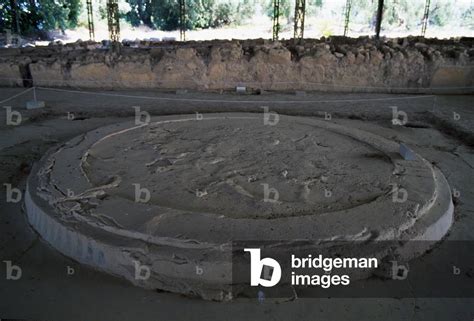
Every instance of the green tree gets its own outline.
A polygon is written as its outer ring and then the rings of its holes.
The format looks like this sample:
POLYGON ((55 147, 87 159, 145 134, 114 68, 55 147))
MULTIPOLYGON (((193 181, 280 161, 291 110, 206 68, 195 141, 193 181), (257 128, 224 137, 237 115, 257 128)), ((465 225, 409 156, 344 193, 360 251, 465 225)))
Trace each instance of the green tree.
POLYGON ((138 26, 142 23, 151 28, 155 28, 152 20, 153 12, 153 0, 126 0, 130 6, 130 11, 125 14, 125 18, 130 22, 132 26, 138 26))
POLYGON ((385 2, 382 23, 382 29, 389 30, 395 28, 400 28, 408 30, 412 29, 416 26, 420 26, 423 16, 424 4, 425 4, 424 0, 393 0, 385 2))
POLYGON ((352 0, 351 14, 350 21, 353 23, 358 23, 373 27, 375 26, 376 14, 377 6, 379 1, 370 0, 372 1, 364 0, 352 0))
POLYGON ((40 26, 46 30, 55 30, 59 29, 63 31, 69 28, 73 28, 77 26, 78 18, 81 8, 81 0, 40 0, 36 3, 38 3, 37 9, 42 19, 40 26))
MULTIPOLYGON (((256 0, 186 0, 186 29, 192 29, 216 27, 227 24, 238 23, 254 14, 256 0)), ((136 26, 143 24, 151 28, 156 28, 164 30, 174 30, 178 29, 180 25, 179 16, 179 0, 126 0, 132 10, 124 14, 126 18, 132 25, 136 26)))
POLYGON ((430 8, 429 19, 430 24, 432 24, 438 26, 444 26, 450 22, 451 21, 453 12, 452 7, 452 3, 449 2, 451 1, 441 0, 440 0, 433 2, 430 8))
POLYGON ((470 6, 462 15, 461 18, 461 26, 464 26, 469 28, 474 29, 474 6, 470 6))
MULTIPOLYGON (((286 19, 288 23, 294 19, 295 0, 280 0, 280 16, 286 19)), ((323 0, 307 0, 306 3, 306 15, 314 15, 318 9, 322 7, 323 3, 323 0)), ((273 18, 273 0, 264 0, 262 5, 268 17, 273 18)))
POLYGON ((0 0, 0 28, 2 32, 6 29, 11 29, 23 35, 40 35, 44 36, 45 32, 58 29, 63 31, 68 28, 73 28, 77 26, 79 16, 81 9, 81 0, 0 0), (16 30, 16 20, 18 19, 19 30, 16 30))

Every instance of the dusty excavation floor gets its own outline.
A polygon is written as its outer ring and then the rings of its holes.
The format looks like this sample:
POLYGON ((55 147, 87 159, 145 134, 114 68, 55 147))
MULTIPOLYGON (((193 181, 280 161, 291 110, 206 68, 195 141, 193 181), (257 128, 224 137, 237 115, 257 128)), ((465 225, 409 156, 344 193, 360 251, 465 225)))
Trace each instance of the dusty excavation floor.
MULTIPOLYGON (((2 257, 22 266, 24 277, 14 282, 2 279, 1 294, 4 317, 45 318, 53 311, 58 318, 79 319, 87 318, 128 319, 139 311, 144 320, 168 315, 176 319, 221 319, 230 313, 237 318, 247 319, 250 312, 261 319, 288 318, 360 319, 361 314, 372 317, 444 320, 472 318, 472 299, 387 299, 301 299, 289 302, 259 302, 254 299, 240 299, 224 303, 206 302, 169 293, 159 293, 134 287, 128 283, 81 265, 77 261, 126 277, 130 269, 111 271, 108 256, 127 239, 145 238, 151 244, 183 247, 187 240, 204 244, 223 245, 236 238, 251 239, 332 238, 365 238, 440 239, 449 230, 447 240, 472 240, 474 201, 471 183, 473 179, 472 129, 473 119, 469 97, 362 95, 348 94, 346 102, 332 94, 247 96, 245 100, 235 95, 190 94, 182 96, 166 93, 127 93, 126 97, 42 90, 39 95, 49 104, 45 110, 27 111, 21 108, 29 97, 16 98, 8 102, 25 118, 21 126, 2 126, 1 155, 3 181, 25 189, 27 175, 31 173, 26 201, 31 228, 20 203, 7 203, 3 197, 1 207, 2 257), (78 248, 66 244, 48 229, 60 217, 63 225, 75 226, 77 237, 96 238, 94 251, 103 251, 90 259, 74 254, 78 248), (169 114, 173 111, 191 115, 153 117, 151 125, 135 127, 131 117, 136 104, 155 115, 169 114), (281 113, 277 126, 263 125, 262 104, 281 113), (391 122, 393 104, 408 114, 408 126, 393 126, 391 122), (392 184, 405 188, 410 196, 403 205, 392 202, 392 184), (405 161, 398 154, 399 141, 408 144, 418 155, 414 161, 405 161), (134 183, 149 190, 151 198, 147 203, 136 203, 134 183), (264 183, 279 193, 277 202, 265 202, 264 183), (450 194, 444 176, 456 194, 453 226, 450 217, 450 194), (41 221, 40 215, 50 215, 52 207, 59 216, 50 221, 41 221), (32 165, 53 146, 48 155, 32 171, 32 165), (99 301, 103 303, 99 309, 84 311, 83 306, 96 306, 99 301), (19 308, 26 295, 29 309, 19 308), (417 211, 418 217, 399 215, 417 211), (203 115, 202 121, 193 116, 196 111, 203 115), (207 114, 203 112, 231 112, 241 113, 207 114), (275 225, 265 230, 269 220, 275 225), (50 244, 66 255, 62 257, 50 244), (57 295, 58 286, 65 295, 57 295), (133 220, 128 214, 133 206, 133 220), (340 222, 334 230, 332 222, 340 222)), ((185 293, 178 282, 162 284, 178 266, 184 269, 188 263, 174 262, 177 266, 157 266, 157 284, 140 284, 185 293)), ((216 256, 201 250, 194 258, 205 268, 215 266, 216 256)), ((133 240, 127 248, 128 257, 139 258, 143 250, 133 240)), ((224 277, 206 279, 213 291, 225 282, 224 277)), ((160 259, 161 253, 150 246, 146 257, 160 259)), ((3 88, 1 98, 5 99, 21 91, 3 88)), ((191 275, 184 287, 196 286, 191 275)), ((442 243, 436 250, 443 251, 442 243)))

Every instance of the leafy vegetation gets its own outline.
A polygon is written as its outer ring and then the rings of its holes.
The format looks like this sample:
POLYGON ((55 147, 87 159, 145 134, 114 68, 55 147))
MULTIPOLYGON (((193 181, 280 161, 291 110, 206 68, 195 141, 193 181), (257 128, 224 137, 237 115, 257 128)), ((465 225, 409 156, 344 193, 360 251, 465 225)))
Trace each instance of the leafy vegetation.
POLYGON ((81 0, 0 0, 0 31, 4 32, 5 29, 11 29, 16 32, 21 34, 28 35, 37 34, 43 31, 56 30, 64 30, 70 28, 75 28, 78 23, 78 17, 81 10, 81 0))
MULTIPOLYGON (((250 17, 255 13, 255 0, 226 1, 218 0, 186 0, 186 29, 212 28, 234 23, 237 24, 250 17)), ((153 29, 170 30, 174 30, 178 29, 180 25, 179 16, 179 0, 126 0, 132 9, 124 14, 126 18, 134 27, 143 24, 153 29)))
MULTIPOLYGON (((0 32, 10 29, 14 32, 30 36, 45 36, 47 31, 58 30, 62 31, 80 26, 86 26, 85 0, 0 0, 0 32)), ((256 14, 262 14, 271 18, 273 14, 273 0, 186 0, 186 26, 187 30, 214 28, 229 25, 240 25, 256 14)), ((146 26, 152 29, 167 30, 175 30, 180 27, 179 10, 179 0, 119 0, 120 15, 122 22, 134 26, 146 26)), ((382 29, 387 30, 415 30, 421 26, 425 4, 425 0, 385 0, 382 29)), ((429 24, 442 27, 455 25, 474 29, 474 5, 466 0, 431 0, 429 24)), ((351 25, 357 26, 360 30, 374 27, 377 0, 352 0, 351 25)), ((306 9, 307 17, 315 17, 322 13, 316 24, 321 26, 324 30, 323 34, 332 34, 333 30, 339 22, 329 16, 325 5, 334 4, 333 0, 306 0, 306 9)), ((295 0, 280 0, 280 24, 290 28, 293 20, 295 0)), ((94 9, 100 19, 106 19, 106 0, 94 0, 94 9)), ((342 12, 334 12, 332 16, 342 16, 342 12)), ((338 0, 342 7, 346 0, 338 0)))
MULTIPOLYGON (((280 16, 286 20, 286 23, 290 23, 293 19, 295 7, 295 0, 280 0, 280 16)), ((318 9, 322 7, 323 3, 323 0, 306 0, 306 15, 314 15, 318 9)), ((273 0, 261 0, 260 2, 266 13, 269 18, 273 17, 273 0)))

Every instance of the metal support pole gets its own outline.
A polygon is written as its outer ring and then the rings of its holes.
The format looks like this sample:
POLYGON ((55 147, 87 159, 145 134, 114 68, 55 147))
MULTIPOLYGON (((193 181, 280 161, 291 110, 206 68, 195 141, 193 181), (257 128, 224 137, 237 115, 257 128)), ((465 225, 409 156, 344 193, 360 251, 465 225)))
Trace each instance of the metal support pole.
POLYGON ((346 3, 344 11, 344 36, 347 36, 349 27, 350 15, 351 8, 352 2, 351 0, 346 0, 346 3))
POLYGON ((186 5, 185 0, 179 0, 180 27, 180 41, 185 41, 186 21, 186 5))
POLYGON ((272 37, 273 41, 277 41, 279 37, 280 25, 279 21, 280 15, 280 0, 273 0, 273 17, 272 37))
POLYGON ((93 20, 93 11, 92 0, 86 0, 87 12, 88 21, 89 37, 90 40, 93 41, 95 40, 94 21, 93 20))
POLYGON ((118 0, 107 0, 107 14, 108 22, 109 36, 111 41, 114 42, 118 42, 120 38, 120 28, 119 19, 118 0))
POLYGON ((19 34, 21 33, 20 27, 19 16, 19 9, 18 5, 17 0, 12 0, 10 1, 11 11, 11 15, 10 13, 11 21, 11 28, 14 33, 19 34))
POLYGON ((431 0, 426 0, 425 5, 424 14, 422 24, 422 29, 421 34, 424 38, 425 36, 427 27, 429 19, 430 1, 431 0))
POLYGON ((376 39, 379 39, 381 27, 382 20, 383 14, 384 0, 378 0, 377 16, 375 29, 376 35, 375 34, 376 39))
POLYGON ((304 36, 304 29, 305 7, 305 0, 296 0, 295 6, 294 25, 294 38, 297 39, 302 40, 304 36))

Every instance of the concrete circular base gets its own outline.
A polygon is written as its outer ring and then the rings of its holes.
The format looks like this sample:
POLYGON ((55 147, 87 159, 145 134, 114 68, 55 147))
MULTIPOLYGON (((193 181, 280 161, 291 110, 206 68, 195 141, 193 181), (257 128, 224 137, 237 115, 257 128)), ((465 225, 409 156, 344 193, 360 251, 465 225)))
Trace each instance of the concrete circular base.
MULTIPOLYGON (((449 186, 440 171, 418 155, 411 161, 404 160, 398 155, 399 144, 376 135, 323 120, 279 115, 279 121, 266 119, 263 115, 238 113, 170 116, 155 117, 149 124, 122 123, 94 130, 54 148, 36 165, 28 181, 26 204, 29 221, 43 238, 62 253, 80 262, 128 279, 136 285, 187 294, 196 294, 206 299, 223 300, 231 298, 232 269, 231 250, 232 241, 253 240, 291 242, 295 240, 331 241, 440 240, 448 230, 453 220, 453 208, 449 186)), ((405 256, 415 256, 421 253, 412 251, 405 256)))

